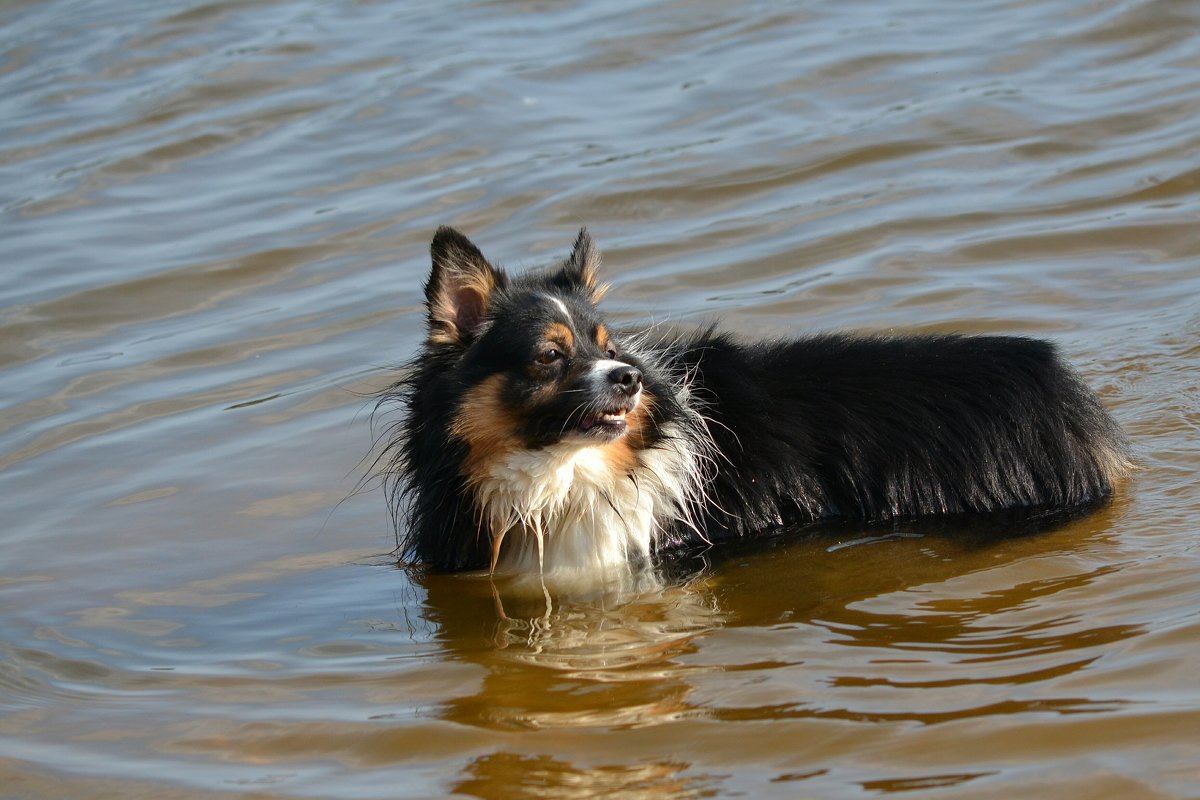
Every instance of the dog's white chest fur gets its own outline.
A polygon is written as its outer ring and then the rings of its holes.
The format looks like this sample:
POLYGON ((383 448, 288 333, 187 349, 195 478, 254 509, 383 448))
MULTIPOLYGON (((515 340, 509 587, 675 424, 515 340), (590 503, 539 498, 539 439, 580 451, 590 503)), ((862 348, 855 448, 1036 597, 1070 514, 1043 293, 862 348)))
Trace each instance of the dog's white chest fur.
POLYGON ((562 442, 542 449, 516 451, 497 461, 476 488, 476 498, 492 537, 504 537, 497 567, 498 571, 542 575, 559 579, 591 577, 647 561, 658 525, 687 515, 686 503, 695 470, 691 450, 677 443, 640 452, 640 464, 631 471, 613 468, 601 447, 562 442))

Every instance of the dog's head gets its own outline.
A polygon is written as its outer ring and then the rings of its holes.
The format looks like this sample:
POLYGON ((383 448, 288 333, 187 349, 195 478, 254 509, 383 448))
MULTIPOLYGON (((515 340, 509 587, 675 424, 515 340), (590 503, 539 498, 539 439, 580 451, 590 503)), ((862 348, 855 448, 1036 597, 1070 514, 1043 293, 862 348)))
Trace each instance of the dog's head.
POLYGON ((513 277, 492 265, 471 241, 453 228, 440 227, 431 245, 432 270, 426 289, 428 316, 428 352, 453 375, 458 406, 453 414, 449 434, 469 445, 468 470, 484 470, 501 454, 519 450, 533 450, 561 443, 606 448, 613 458, 626 459, 643 446, 655 394, 653 380, 644 361, 628 350, 604 321, 596 305, 606 288, 597 282, 599 256, 586 229, 581 231, 568 258, 548 271, 513 277))

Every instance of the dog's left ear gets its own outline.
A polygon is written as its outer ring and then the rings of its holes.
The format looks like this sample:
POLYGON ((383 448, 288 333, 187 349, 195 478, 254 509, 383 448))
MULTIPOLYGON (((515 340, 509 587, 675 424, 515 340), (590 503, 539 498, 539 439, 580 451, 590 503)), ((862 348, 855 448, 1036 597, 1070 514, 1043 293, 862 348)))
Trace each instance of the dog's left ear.
POLYGON ((431 244, 432 270, 425 288, 428 314, 429 342, 433 345, 466 346, 478 335, 486 320, 493 292, 506 286, 508 281, 506 274, 489 263, 477 247, 465 236, 453 228, 443 226, 438 229, 431 244))
POLYGON ((594 302, 598 302, 608 290, 608 285, 598 283, 598 272, 600 264, 600 255, 594 244, 592 239, 586 228, 581 228, 570 255, 564 264, 561 272, 556 278, 555 282, 568 289, 581 289, 594 302))

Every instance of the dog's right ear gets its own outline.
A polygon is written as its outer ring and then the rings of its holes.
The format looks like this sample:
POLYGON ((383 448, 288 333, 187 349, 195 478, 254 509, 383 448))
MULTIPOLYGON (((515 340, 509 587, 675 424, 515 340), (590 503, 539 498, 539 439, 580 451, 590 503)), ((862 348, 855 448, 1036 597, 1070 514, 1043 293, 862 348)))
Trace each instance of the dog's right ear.
POLYGON ((493 267, 474 244, 465 236, 451 227, 443 226, 437 230, 431 244, 432 270, 425 288, 428 313, 429 344, 465 346, 478 334, 486 318, 493 291, 507 286, 507 277, 504 272, 493 267))
POLYGON ((600 264, 600 256, 587 229, 581 228, 570 255, 563 263, 561 270, 551 278, 551 283, 559 288, 569 291, 580 291, 593 303, 599 302, 608 290, 609 286, 598 282, 598 271, 600 264))

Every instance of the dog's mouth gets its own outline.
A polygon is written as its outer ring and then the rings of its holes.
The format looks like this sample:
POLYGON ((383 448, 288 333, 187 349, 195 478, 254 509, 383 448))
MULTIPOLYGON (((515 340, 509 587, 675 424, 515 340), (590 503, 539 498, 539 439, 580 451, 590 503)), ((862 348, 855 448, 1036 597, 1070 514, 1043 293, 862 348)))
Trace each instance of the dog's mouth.
POLYGON ((614 408, 606 410, 588 413, 574 429, 575 433, 591 438, 606 439, 616 439, 628 430, 627 415, 630 409, 620 408, 614 408))

